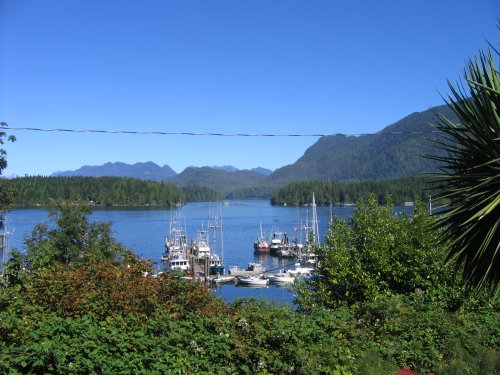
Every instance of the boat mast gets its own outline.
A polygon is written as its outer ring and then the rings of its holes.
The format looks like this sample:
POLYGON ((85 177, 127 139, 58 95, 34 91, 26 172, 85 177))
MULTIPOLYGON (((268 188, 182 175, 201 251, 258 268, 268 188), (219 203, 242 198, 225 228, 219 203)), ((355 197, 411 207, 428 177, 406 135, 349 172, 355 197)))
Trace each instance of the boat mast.
POLYGON ((313 211, 312 216, 312 226, 313 238, 313 242, 319 244, 319 231, 316 206, 314 191, 313 193, 312 198, 312 207, 313 211))
MULTIPOLYGON (((221 256, 222 266, 224 267, 224 261, 223 244, 223 240, 222 223, 222 205, 220 208, 220 232, 221 252, 221 256)), ((225 274, 224 269, 222 273, 225 274)))

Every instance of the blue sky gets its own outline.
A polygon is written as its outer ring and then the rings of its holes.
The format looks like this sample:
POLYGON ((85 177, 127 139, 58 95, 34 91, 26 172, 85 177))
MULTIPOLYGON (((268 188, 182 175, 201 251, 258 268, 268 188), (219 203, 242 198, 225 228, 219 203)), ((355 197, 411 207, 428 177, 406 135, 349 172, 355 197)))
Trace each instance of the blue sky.
MULTIPOLYGON (((466 60, 486 45, 485 39, 498 44, 497 19, 500 15, 500 2, 487 0, 421 1, 398 0, 360 1, 188 0, 178 1, 58 0, 0 0, 0 119, 14 128, 24 127, 140 131, 243 133, 357 134, 378 131, 407 115, 443 103, 439 93, 447 92, 446 78, 456 83, 462 73, 466 60)), ((168 164, 178 173, 188 166, 231 165, 241 169, 260 166, 273 169, 293 163, 316 141, 317 137, 243 138, 108 134, 52 133, 11 131, 19 141, 6 145, 9 166, 3 175, 48 175, 53 172, 118 161, 129 163, 152 161, 160 165, 168 164)))

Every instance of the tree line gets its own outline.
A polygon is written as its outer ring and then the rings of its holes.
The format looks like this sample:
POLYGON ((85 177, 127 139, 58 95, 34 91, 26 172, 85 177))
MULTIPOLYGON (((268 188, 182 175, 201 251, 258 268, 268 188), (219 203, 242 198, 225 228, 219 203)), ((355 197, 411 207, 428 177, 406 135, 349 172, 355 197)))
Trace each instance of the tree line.
POLYGON ((361 182, 343 183, 319 181, 304 181, 291 183, 280 189, 273 194, 271 198, 271 204, 276 205, 282 205, 287 204, 298 205, 310 204, 312 201, 312 194, 314 191, 316 203, 320 205, 341 205, 354 203, 361 199, 366 199, 373 193, 377 199, 379 204, 385 204, 389 196, 397 204, 402 204, 409 201, 413 202, 419 199, 423 201, 427 201, 430 195, 434 195, 438 191, 432 186, 430 177, 410 177, 398 179, 365 181, 361 182))
POLYGON ((179 188, 169 183, 130 178, 110 177, 56 177, 31 176, 5 180, 5 187, 16 192, 13 202, 15 206, 32 206, 37 205, 46 206, 53 200, 82 201, 91 202, 96 205, 107 206, 117 206, 121 205, 134 206, 150 205, 155 206, 168 206, 193 201, 208 201, 220 199, 220 195, 207 187, 193 186, 179 188))
POLYGON ((432 186, 430 177, 411 177, 399 179, 345 183, 318 181, 304 181, 291 183, 274 192, 271 187, 266 187, 241 189, 225 196, 205 186, 191 186, 177 187, 171 183, 120 177, 83 177, 79 176, 61 177, 28 176, 5 180, 2 188, 16 192, 13 201, 14 206, 46 206, 53 200, 86 201, 102 206, 169 206, 181 203, 200 201, 217 201, 223 199, 239 199, 270 198, 273 205, 294 204, 311 204, 313 191, 318 205, 340 205, 352 203, 365 198, 374 193, 380 204, 384 204, 389 196, 397 204, 418 199, 425 201, 437 192, 432 186))

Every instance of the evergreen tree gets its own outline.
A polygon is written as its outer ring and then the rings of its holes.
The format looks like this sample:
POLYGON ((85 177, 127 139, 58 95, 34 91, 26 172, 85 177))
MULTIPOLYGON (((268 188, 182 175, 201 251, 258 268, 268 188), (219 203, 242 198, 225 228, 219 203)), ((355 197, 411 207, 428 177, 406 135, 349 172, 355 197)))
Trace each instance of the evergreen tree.
MULTIPOLYGON (((0 212, 4 212, 9 209, 12 203, 15 194, 14 190, 7 187, 4 179, 0 179, 0 212)), ((7 165, 7 161, 6 157, 7 153, 3 148, 0 148, 0 176, 7 165)), ((0 145, 3 145, 5 142, 5 137, 9 141, 13 142, 17 139, 13 135, 7 136, 7 133, 2 130, 0 132, 0 145)), ((3 215, 0 215, 0 229, 2 229, 4 225, 3 215)), ((4 122, 0 122, 0 129, 7 129, 7 124, 4 122)))

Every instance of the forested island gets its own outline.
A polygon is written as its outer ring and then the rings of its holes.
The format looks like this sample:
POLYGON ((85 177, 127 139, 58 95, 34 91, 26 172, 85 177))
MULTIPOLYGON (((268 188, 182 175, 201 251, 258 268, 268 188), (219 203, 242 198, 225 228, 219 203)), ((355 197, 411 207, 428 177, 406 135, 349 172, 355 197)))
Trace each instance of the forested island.
POLYGON ((84 201, 91 202, 95 205, 104 206, 173 206, 179 203, 198 201, 213 201, 220 200, 221 196, 211 189, 201 186, 188 186, 180 188, 170 183, 152 181, 133 178, 113 177, 55 177, 33 176, 16 178, 9 180, 5 180, 5 188, 10 189, 16 192, 13 204, 17 206, 46 206, 53 200, 84 201))
POLYGON ((433 186, 429 177, 409 177, 398 179, 365 181, 361 182, 345 183, 318 181, 306 181, 291 183, 280 189, 272 195, 271 202, 274 205, 301 205, 310 204, 312 200, 312 194, 314 191, 316 204, 321 205, 341 205, 354 203, 362 199, 366 199, 373 193, 380 204, 384 204, 389 196, 395 204, 401 205, 405 202, 413 202, 417 200, 427 201, 430 195, 433 195, 439 191, 433 186))

